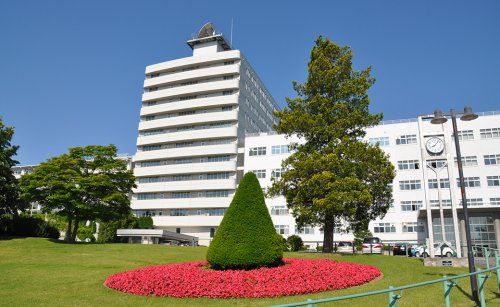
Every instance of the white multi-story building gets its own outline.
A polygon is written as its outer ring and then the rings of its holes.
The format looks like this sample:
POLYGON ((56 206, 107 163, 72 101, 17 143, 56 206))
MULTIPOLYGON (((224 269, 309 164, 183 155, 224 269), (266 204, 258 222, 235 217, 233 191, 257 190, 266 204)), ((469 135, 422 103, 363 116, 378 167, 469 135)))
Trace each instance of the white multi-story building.
MULTIPOLYGON (((431 232, 433 241, 442 241, 440 218, 439 198, 443 209, 445 239, 456 246, 465 246, 465 230, 456 162, 455 146, 452 137, 452 127, 450 122, 440 125, 431 124, 428 115, 417 119, 407 120, 388 121, 367 130, 366 141, 373 143, 377 143, 389 156, 397 171, 393 184, 393 205, 384 217, 371 222, 369 228, 372 233, 386 242, 400 241, 425 243, 431 232), (435 144, 437 138, 443 142, 443 148, 437 153, 429 153, 427 147, 435 144), (430 232, 428 225, 433 225, 430 232)), ((473 121, 459 121, 458 125, 463 162, 473 244, 483 246, 500 247, 500 112, 485 112, 473 121)), ((245 141, 245 172, 254 171, 264 189, 270 186, 272 177, 279 177, 282 171, 281 161, 289 155, 288 144, 299 141, 295 138, 287 139, 282 135, 272 133, 248 134, 245 141)), ((323 240, 323 233, 319 227, 306 227, 299 232, 283 197, 267 199, 267 204, 277 231, 284 236, 299 234, 307 242, 318 242, 323 240)), ((354 239, 352 233, 344 233, 340 231, 334 234, 334 241, 354 239)))
POLYGON ((243 155, 237 148, 243 149, 246 133, 269 131, 275 122, 273 112, 278 106, 246 59, 239 50, 233 50, 221 34, 216 33, 213 25, 209 23, 201 29, 198 36, 186 42, 193 51, 192 56, 147 66, 137 142, 137 152, 134 159, 137 184, 132 201, 132 208, 137 215, 152 215, 155 227, 199 237, 200 244, 208 244, 229 205, 243 170, 243 155))

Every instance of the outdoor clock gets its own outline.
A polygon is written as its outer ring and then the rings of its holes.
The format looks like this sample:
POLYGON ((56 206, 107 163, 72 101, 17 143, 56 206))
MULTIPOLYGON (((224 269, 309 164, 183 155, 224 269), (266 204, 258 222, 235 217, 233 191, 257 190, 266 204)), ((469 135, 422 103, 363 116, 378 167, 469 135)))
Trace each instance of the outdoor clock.
POLYGON ((444 148, 444 143, 442 139, 437 137, 432 137, 428 139, 426 143, 426 148, 429 153, 434 154, 439 154, 443 152, 444 148))

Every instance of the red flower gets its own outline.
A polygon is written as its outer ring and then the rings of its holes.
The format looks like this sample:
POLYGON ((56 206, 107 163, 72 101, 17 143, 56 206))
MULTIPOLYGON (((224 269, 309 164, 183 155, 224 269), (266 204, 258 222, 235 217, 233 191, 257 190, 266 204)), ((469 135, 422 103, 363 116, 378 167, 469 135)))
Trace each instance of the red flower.
POLYGON ((309 293, 347 288, 365 283, 381 275, 380 271, 374 266, 323 259, 314 260, 308 259, 284 259, 285 265, 271 268, 263 268, 245 271, 241 270, 232 270, 218 271, 203 268, 208 262, 198 262, 178 263, 156 266, 152 266, 115 274, 107 278, 105 285, 110 288, 129 293, 140 295, 147 295, 181 297, 235 298, 240 297, 256 298, 261 297, 274 297, 309 293))

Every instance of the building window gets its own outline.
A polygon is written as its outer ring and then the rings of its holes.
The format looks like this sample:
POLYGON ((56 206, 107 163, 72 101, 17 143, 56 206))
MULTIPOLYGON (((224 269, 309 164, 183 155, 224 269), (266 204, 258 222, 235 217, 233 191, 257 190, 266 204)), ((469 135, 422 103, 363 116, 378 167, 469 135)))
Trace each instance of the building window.
POLYGON ((412 134, 410 135, 402 135, 398 138, 396 140, 396 144, 399 145, 411 144, 415 144, 417 143, 417 139, 416 134, 412 134))
POLYGON ((284 168, 279 168, 277 169, 273 169, 271 173, 271 178, 281 178, 282 174, 286 171, 285 170, 284 168))
POLYGON ((225 95, 229 95, 233 94, 233 91, 231 90, 225 90, 227 91, 223 91, 222 94, 225 95))
POLYGON ((249 152, 249 156, 259 156, 266 155, 266 147, 253 147, 255 148, 250 148, 249 152))
POLYGON ((490 205, 500 205, 500 197, 493 197, 495 198, 490 198, 490 205))
POLYGON ((289 215, 289 211, 287 207, 286 209, 286 206, 272 206, 271 209, 271 215, 282 216, 289 215))
POLYGON ((176 228, 176 233, 181 233, 181 229, 180 228, 176 228))
POLYGON ((419 222, 403 222, 402 225, 402 232, 405 233, 409 233, 424 232, 424 228, 423 223, 419 222))
POLYGON ((405 212, 418 211, 422 206, 422 201, 401 201, 401 211, 405 212))
POLYGON ((208 191, 205 193, 205 197, 209 198, 218 197, 228 197, 228 191, 226 190, 216 190, 214 191, 208 191))
POLYGON ((461 140, 473 140, 474 138, 473 130, 461 130, 463 131, 458 131, 458 139, 461 140))
POLYGON ((230 60, 232 61, 226 61, 222 64, 226 65, 229 65, 234 64, 234 60, 230 60))
MULTIPOLYGON (((464 179, 464 183, 465 187, 469 188, 480 187, 480 181, 479 177, 465 177, 464 179)), ((458 177, 457 180, 457 187, 460 187, 460 181, 458 177)))
POLYGON ((403 181, 399 181, 400 190, 417 190, 421 189, 421 181, 419 180, 405 180, 403 181))
POLYGON ((253 172, 257 177, 258 178, 266 178, 266 170, 264 169, 260 170, 253 170, 249 172, 253 172))
POLYGON ((480 135, 482 139, 496 138, 500 137, 500 128, 488 128, 486 129, 480 129, 480 135))
POLYGON ((373 138, 369 138, 369 144, 372 145, 379 145, 380 147, 389 146, 389 137, 375 137, 373 138))
POLYGON ((484 164, 487 165, 496 165, 500 164, 500 154, 495 154, 493 155, 484 155, 484 164))
POLYGON ((398 169, 401 170, 413 170, 420 169, 420 164, 419 160, 401 160, 403 161, 398 161, 398 169))
POLYGON ((278 145, 276 146, 272 146, 272 155, 287 154, 289 153, 289 146, 287 145, 278 145))
MULTIPOLYGON (((442 199, 441 201, 441 205, 444 207, 451 207, 451 200, 449 199, 442 199)), ((439 207, 439 200, 435 199, 437 200, 430 200, 430 204, 431 208, 438 207, 439 207)))
POLYGON ((190 192, 172 192, 172 198, 190 198, 190 192))
POLYGON ((223 172, 219 173, 209 173, 206 175, 206 179, 209 180, 230 179, 229 178, 229 173, 227 172, 223 172))
POLYGON ((476 216, 474 217, 470 217, 470 221, 471 239, 473 245, 486 246, 490 248, 494 249, 498 248, 496 241, 495 231, 494 218, 490 216, 476 216))
MULTIPOLYGON (((471 166, 476 166, 478 165, 477 156, 463 156, 461 160, 462 160, 462 164, 464 167, 471 166)), ((458 165, 456 156, 454 159, 455 165, 458 165)))
POLYGON ((275 225, 276 232, 281 235, 288 235, 289 233, 289 226, 287 225, 275 225))
POLYGON ((393 223, 375 223, 374 226, 374 233, 395 233, 396 231, 395 224, 393 223))
POLYGON ((215 234, 215 228, 210 228, 210 238, 213 238, 215 234))
POLYGON ((151 115, 147 116, 145 116, 145 121, 150 121, 155 119, 155 116, 151 115))
POLYGON ((310 226, 303 226, 299 231, 298 227, 295 228, 295 232, 296 234, 313 235, 314 233, 314 228, 310 226))
POLYGON ((222 162, 229 161, 230 159, 229 155, 225 155, 227 156, 212 156, 207 158, 207 162, 222 162))
MULTIPOLYGON (((440 188, 449 188, 450 186, 450 184, 449 179, 445 178, 439 180, 440 182, 440 188)), ((438 188, 437 179, 429 179, 428 184, 429 189, 436 189, 438 188)))
POLYGON ((487 176, 487 182, 489 187, 499 187, 500 185, 500 176, 487 176))
MULTIPOLYGON (((467 198, 467 205, 470 206, 482 206, 483 204, 483 199, 481 198, 467 198)), ((460 202, 460 206, 463 206, 463 202, 461 200, 460 202)))

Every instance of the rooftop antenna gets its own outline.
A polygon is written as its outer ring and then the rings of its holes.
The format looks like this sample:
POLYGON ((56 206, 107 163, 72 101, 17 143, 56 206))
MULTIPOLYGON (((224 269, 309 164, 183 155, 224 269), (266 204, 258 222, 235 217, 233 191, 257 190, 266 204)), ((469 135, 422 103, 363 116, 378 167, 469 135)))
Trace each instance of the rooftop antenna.
POLYGON ((232 45, 233 35, 233 17, 231 20, 231 24, 230 39, 230 44, 232 48, 233 43, 232 45))

